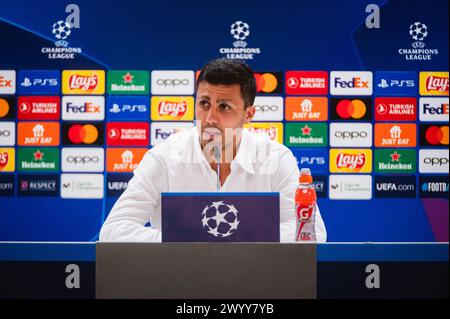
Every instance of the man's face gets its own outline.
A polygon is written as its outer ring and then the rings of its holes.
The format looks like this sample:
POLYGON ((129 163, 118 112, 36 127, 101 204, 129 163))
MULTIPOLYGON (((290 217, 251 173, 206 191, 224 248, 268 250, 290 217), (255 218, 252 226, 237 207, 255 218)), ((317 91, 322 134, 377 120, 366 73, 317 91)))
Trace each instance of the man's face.
POLYGON ((220 143, 224 147, 231 143, 234 139, 230 139, 225 140, 225 134, 230 138, 230 134, 236 135, 236 129, 242 128, 245 123, 249 123, 253 117, 256 109, 252 106, 244 108, 244 101, 242 97, 239 84, 227 85, 214 85, 202 80, 198 85, 195 108, 197 121, 200 121, 200 134, 202 147, 209 142, 220 143))

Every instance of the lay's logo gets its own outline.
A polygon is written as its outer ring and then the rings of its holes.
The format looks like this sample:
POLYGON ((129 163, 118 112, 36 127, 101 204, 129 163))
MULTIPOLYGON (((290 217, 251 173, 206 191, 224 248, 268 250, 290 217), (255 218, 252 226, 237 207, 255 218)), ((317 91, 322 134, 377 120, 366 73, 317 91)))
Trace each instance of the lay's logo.
POLYGON ((420 95, 432 95, 449 96, 449 72, 420 72, 420 95))
POLYGON ((151 98, 151 116, 152 120, 184 121, 189 121, 193 120, 194 112, 193 108, 194 102, 193 97, 155 97, 157 96, 151 98))
POLYGON ((105 94, 105 72, 102 70, 64 70, 62 74, 63 82, 63 94, 105 94))
POLYGON ((255 122, 251 123, 244 124, 244 128, 247 128, 249 132, 260 134, 266 134, 271 139, 269 140, 280 142, 278 143, 283 143, 283 125, 282 123, 274 122, 255 122))
POLYGON ((330 149, 330 172, 335 173, 370 173, 372 170, 372 151, 369 149, 330 149))

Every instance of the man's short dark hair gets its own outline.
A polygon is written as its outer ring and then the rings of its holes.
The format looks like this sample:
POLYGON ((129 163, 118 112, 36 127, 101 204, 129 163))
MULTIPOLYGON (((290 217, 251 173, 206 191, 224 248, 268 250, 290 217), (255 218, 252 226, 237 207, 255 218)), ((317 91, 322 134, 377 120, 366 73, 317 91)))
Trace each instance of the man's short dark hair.
POLYGON ((253 105, 256 94, 256 82, 252 70, 246 63, 239 60, 233 60, 222 58, 216 59, 209 62, 202 68, 197 80, 197 89, 200 82, 205 81, 214 85, 228 85, 239 84, 240 86, 241 95, 244 101, 244 108, 246 108, 253 105))

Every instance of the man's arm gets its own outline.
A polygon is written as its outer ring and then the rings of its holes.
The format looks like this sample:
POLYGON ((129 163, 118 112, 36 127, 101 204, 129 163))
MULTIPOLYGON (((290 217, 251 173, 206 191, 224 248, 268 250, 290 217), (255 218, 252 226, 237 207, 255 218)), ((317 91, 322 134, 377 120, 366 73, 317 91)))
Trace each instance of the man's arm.
POLYGON ((129 182, 127 188, 114 205, 100 232, 100 241, 116 241, 157 242, 161 242, 161 232, 159 229, 143 226, 149 222, 152 215, 159 204, 161 192, 166 189, 167 177, 167 172, 163 165, 152 153, 152 151, 148 151, 139 165, 135 170, 133 178, 129 182))
MULTIPOLYGON (((281 156, 279 160, 278 167, 272 182, 272 190, 280 193, 280 242, 291 242, 295 241, 296 226, 295 203, 295 193, 299 183, 299 171, 296 160, 290 151, 286 151, 281 156)), ((318 206, 317 207, 315 220, 316 242, 326 242, 327 235, 325 226, 318 206)))

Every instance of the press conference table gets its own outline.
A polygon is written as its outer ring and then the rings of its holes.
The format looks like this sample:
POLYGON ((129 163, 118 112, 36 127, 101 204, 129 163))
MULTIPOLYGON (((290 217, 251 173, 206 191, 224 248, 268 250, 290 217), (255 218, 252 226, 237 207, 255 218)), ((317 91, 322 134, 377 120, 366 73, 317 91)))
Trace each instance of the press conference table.
POLYGON ((400 298, 448 298, 448 243, 337 243, 315 244, 243 243, 82 243, 57 242, 0 242, 0 298, 88 298, 178 298, 184 299, 217 298, 235 299, 248 298, 274 299, 283 298, 295 299, 400 298))

